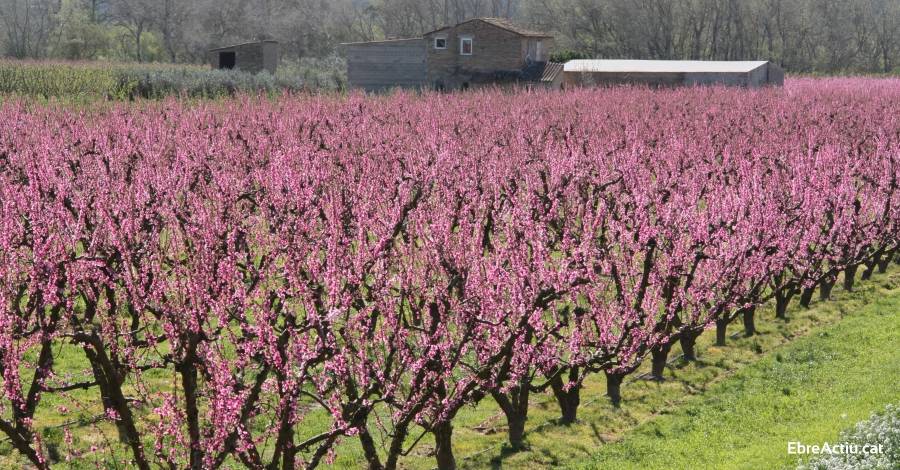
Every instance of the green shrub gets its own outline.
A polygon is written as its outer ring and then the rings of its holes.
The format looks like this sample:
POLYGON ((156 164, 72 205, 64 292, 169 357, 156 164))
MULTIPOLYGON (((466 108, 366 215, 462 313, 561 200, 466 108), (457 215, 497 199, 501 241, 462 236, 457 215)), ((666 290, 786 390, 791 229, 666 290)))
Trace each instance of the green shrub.
POLYGON ((7 94, 16 94, 30 96, 54 97, 92 95, 105 95, 115 90, 118 84, 117 75, 114 70, 100 67, 86 67, 76 64, 0 61, 0 93, 7 94))
POLYGON ((552 62, 556 62, 563 63, 567 62, 571 60, 588 59, 593 58, 591 54, 586 53, 572 50, 564 50, 558 52, 551 55, 550 60, 552 62))
MULTIPOLYGON (((212 70, 205 67, 156 64, 112 64, 93 62, 56 62, 0 61, 0 94, 45 98, 131 100, 138 98, 159 99, 169 96, 177 96, 193 98, 217 98, 231 96, 237 93, 258 93, 273 94, 283 91, 294 91, 306 88, 306 77, 300 74, 280 73, 275 77, 265 72, 257 74, 235 70, 212 70)), ((328 79, 328 74, 336 72, 327 68, 310 68, 310 81, 340 90, 342 83, 337 79, 328 79)))
POLYGON ((305 89, 311 89, 333 91, 341 91, 348 88, 348 81, 346 75, 346 61, 342 58, 335 55, 323 58, 304 57, 299 61, 286 61, 280 65, 275 77, 279 80, 286 81, 299 79, 305 89))
POLYGON ((279 79, 266 72, 255 74, 233 70, 161 69, 159 70, 131 70, 123 74, 124 81, 133 85, 131 97, 138 97, 150 99, 158 99, 175 95, 197 98, 218 98, 233 95, 237 93, 261 93, 272 94, 280 91, 302 89, 303 83, 299 80, 291 81, 284 79, 279 79))

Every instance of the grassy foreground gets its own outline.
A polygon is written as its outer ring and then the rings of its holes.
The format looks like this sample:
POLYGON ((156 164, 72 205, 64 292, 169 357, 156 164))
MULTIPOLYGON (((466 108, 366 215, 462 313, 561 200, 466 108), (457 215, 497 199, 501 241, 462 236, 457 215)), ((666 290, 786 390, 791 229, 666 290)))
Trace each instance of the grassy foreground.
MULTIPOLYGON (((648 364, 625 380, 621 409, 615 409, 607 402, 603 377, 591 376, 584 385, 578 423, 567 426, 557 425, 558 407, 550 394, 533 394, 526 431, 527 449, 514 452, 505 447, 505 420, 493 400, 486 399, 474 407, 463 409, 454 421, 454 451, 461 469, 503 468, 523 469, 573 467, 594 469, 647 468, 776 468, 793 464, 797 458, 786 454, 787 440, 799 440, 809 444, 835 440, 840 430, 868 417, 871 412, 900 397, 894 386, 900 379, 900 267, 894 266, 889 272, 859 283, 852 294, 835 289, 833 302, 815 302, 808 311, 793 303, 788 311, 788 322, 774 320, 773 308, 759 308, 757 315, 758 336, 743 338, 739 324, 732 325, 726 347, 715 347, 712 332, 698 339, 699 361, 687 363, 679 359, 676 346, 663 384, 638 378, 650 368, 648 364)), ((49 400, 35 418, 44 440, 59 452, 64 448, 62 427, 69 427, 76 450, 116 442, 116 429, 107 422, 94 420, 101 412, 93 390, 72 392, 68 401, 49 400)), ((404 469, 431 469, 434 465, 432 436, 427 435, 401 463, 404 469)), ((358 469, 364 464, 362 452, 355 438, 341 443, 333 468, 358 469)), ((25 462, 4 439, 0 439, 0 469, 25 467, 25 462)), ((63 350, 57 359, 60 370, 83 371, 87 366, 79 353, 63 350)), ((144 378, 154 390, 167 390, 175 385, 169 375, 156 370, 144 378)), ((81 461, 57 464, 60 469, 103 468, 111 463, 88 458, 81 461)), ((327 419, 311 415, 304 423, 307 427, 327 426, 327 419)), ((129 458, 127 448, 115 446, 118 460, 129 458)))
POLYGON ((712 388, 705 394, 671 413, 644 424, 624 436, 621 441, 601 447, 592 460, 577 467, 594 469, 721 468, 725 469, 794 468, 799 456, 787 454, 787 441, 797 441, 809 444, 836 443, 840 430, 847 428, 900 397, 900 290, 894 288, 836 324, 822 328, 785 346, 712 388))
MULTIPOLYGON (((513 452, 504 447, 505 423, 491 399, 461 413, 454 427, 454 449, 461 468, 555 468, 569 466, 594 469, 647 468, 775 468, 796 462, 796 457, 786 455, 787 438, 810 443, 835 438, 840 430, 853 425, 900 395, 895 386, 900 378, 900 270, 895 265, 889 272, 858 283, 855 292, 848 293, 836 288, 831 302, 814 302, 808 310, 791 303, 787 322, 777 321, 770 306, 757 311, 757 336, 745 339, 738 324, 731 326, 726 347, 715 347, 711 331, 698 340, 699 361, 690 363, 675 359, 667 371, 667 382, 659 383, 637 378, 649 369, 649 364, 625 380, 622 408, 614 409, 605 397, 605 384, 600 376, 587 379, 583 393, 578 423, 566 427, 555 424, 558 408, 550 395, 533 395, 527 431, 528 450, 513 452)), ((413 468, 433 468, 429 442, 416 451, 406 463, 413 468)), ((674 347, 672 357, 681 353, 674 347)))

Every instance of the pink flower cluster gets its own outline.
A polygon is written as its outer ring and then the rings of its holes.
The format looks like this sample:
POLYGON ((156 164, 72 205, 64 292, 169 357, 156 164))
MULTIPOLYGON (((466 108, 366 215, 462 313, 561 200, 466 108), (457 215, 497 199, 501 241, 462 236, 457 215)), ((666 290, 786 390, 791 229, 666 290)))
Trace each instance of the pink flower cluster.
MULTIPOLYGON (((111 460, 125 451, 136 468, 312 468, 331 460, 342 439, 357 439, 370 468, 396 469, 420 432, 433 434, 438 467, 453 468, 452 421, 461 408, 491 395, 507 416, 511 443, 521 443, 530 392, 553 389, 564 421, 576 419, 581 384, 588 373, 605 373, 612 403, 619 404, 621 379, 651 356, 658 376, 671 346, 680 341, 688 358, 701 331, 742 318, 751 335, 755 308, 774 297, 779 317, 794 294, 807 303, 815 287, 827 294, 840 271, 867 276, 896 257, 900 219, 900 80, 835 79, 791 81, 784 89, 748 90, 709 88, 653 91, 639 88, 571 91, 342 98, 306 97, 183 105, 174 101, 91 112, 9 103, 0 106, 0 353, 3 416, 0 431, 38 469, 52 464, 37 424, 44 397, 59 395, 86 409, 99 408, 119 434, 96 452, 111 460), (62 346, 90 369, 70 371, 56 357, 62 346)), ((71 459, 98 457, 72 450, 71 459)))

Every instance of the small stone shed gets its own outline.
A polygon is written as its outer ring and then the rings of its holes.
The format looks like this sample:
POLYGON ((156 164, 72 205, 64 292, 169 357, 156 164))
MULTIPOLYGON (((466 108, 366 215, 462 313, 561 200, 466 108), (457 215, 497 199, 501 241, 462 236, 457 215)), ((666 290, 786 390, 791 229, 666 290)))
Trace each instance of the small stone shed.
POLYGON ((273 40, 264 40, 211 49, 209 53, 210 63, 214 69, 233 69, 255 73, 266 71, 274 75, 277 70, 279 58, 278 42, 273 40))
POLYGON ((775 64, 765 61, 690 61, 668 60, 571 60, 564 65, 564 87, 616 85, 627 83, 666 87, 721 84, 731 86, 739 86, 755 88, 767 85, 783 85, 784 71, 775 64))

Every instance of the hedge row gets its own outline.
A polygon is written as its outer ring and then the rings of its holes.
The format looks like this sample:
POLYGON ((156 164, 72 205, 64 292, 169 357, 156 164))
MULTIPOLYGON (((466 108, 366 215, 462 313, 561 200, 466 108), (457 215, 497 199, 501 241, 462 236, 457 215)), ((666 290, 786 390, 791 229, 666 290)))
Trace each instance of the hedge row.
POLYGON ((255 74, 234 70, 213 70, 201 67, 158 64, 126 64, 0 61, 0 93, 41 98, 98 98, 112 100, 157 99, 169 96, 177 96, 195 98, 218 98, 243 93, 264 93, 271 94, 284 90, 298 90, 303 88, 305 82, 300 78, 274 76, 268 73, 255 74))

